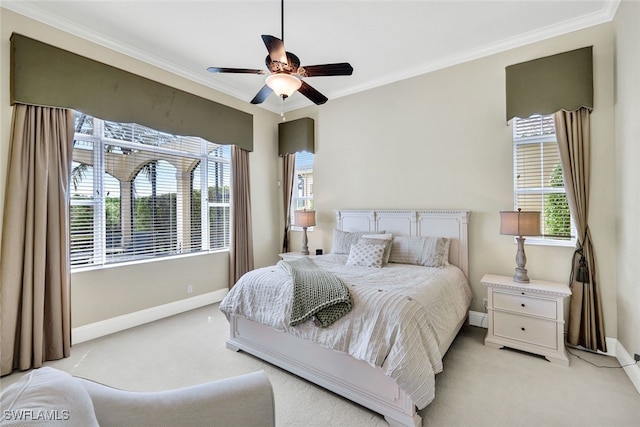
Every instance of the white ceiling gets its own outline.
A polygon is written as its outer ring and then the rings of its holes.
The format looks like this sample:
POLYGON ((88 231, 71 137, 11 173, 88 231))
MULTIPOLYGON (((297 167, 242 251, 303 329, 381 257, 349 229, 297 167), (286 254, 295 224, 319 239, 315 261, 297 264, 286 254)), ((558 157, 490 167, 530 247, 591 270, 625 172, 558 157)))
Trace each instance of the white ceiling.
MULTIPOLYGON (((285 44, 287 50, 296 54, 303 66, 348 61, 354 68, 353 76, 316 77, 305 80, 329 98, 333 99, 530 43, 612 20, 620 0, 579 1, 575 0, 552 1, 548 0, 446 1, 285 0, 285 44)), ((280 0, 186 1, 36 1, 1 1, 3 7, 162 68, 248 102, 264 84, 264 75, 211 74, 205 70, 210 66, 265 69, 264 60, 267 53, 260 34, 281 37, 280 0)), ((284 102, 272 94, 262 106, 274 112, 289 111, 313 104, 297 92, 284 102)))

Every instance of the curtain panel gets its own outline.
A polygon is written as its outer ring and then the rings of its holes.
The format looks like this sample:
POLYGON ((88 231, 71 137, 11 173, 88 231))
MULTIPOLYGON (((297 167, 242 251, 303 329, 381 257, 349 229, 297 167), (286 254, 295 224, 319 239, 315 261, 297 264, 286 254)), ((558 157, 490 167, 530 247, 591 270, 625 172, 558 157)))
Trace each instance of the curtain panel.
POLYGON ((24 370, 41 367, 43 362, 69 356, 71 341, 70 305, 69 218, 68 194, 74 134, 72 110, 16 104, 14 108, 6 193, 0 265, 1 293, 1 374, 6 375, 17 369, 24 370))
POLYGON ((572 271, 579 272, 581 257, 584 265, 581 274, 572 274, 570 286, 572 290, 570 305, 568 331, 568 342, 572 345, 579 345, 594 351, 599 350, 606 352, 606 340, 601 302, 601 298, 594 251, 588 224, 590 179, 590 110, 585 107, 575 111, 559 111, 554 114, 554 118, 558 143, 563 169, 563 175, 569 207, 578 232, 577 253, 580 257, 574 257, 572 271))
POLYGON ((232 233, 230 245, 230 255, 229 288, 231 289, 239 278, 245 273, 254 269, 253 243, 252 232, 252 218, 250 194, 249 167, 249 152, 237 146, 231 146, 232 199, 232 233))
POLYGON ((41 42, 15 33, 11 37, 11 102, 33 105, 40 105, 74 109, 105 120, 138 124, 176 135, 197 136, 218 144, 239 146, 248 151, 253 151, 253 119, 252 115, 195 95, 41 42))
POLYGON ((290 251, 289 242, 289 231, 291 227, 291 217, 290 213, 291 209, 291 204, 295 179, 295 154, 282 154, 283 176, 283 199, 284 221, 284 234, 283 239, 282 252, 285 253, 290 251))

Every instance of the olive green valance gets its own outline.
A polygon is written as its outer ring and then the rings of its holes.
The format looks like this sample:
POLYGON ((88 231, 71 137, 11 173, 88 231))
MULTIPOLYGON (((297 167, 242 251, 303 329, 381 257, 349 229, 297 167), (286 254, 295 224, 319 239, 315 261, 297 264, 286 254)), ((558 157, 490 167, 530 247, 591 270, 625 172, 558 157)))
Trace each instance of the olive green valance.
POLYGON ((574 111, 582 107, 593 108, 593 83, 592 46, 574 50, 506 67, 506 100, 507 122, 514 117, 526 118, 534 114, 551 114, 560 110, 574 111))
POLYGON ((177 89, 15 33, 11 37, 11 104, 17 103, 74 109, 102 119, 121 122, 135 123, 173 134, 185 136, 198 136, 218 144, 233 144, 249 151, 253 151, 253 119, 252 115, 195 95, 177 89))
POLYGON ((315 141, 314 120, 310 118, 302 118, 296 120, 280 123, 278 128, 279 148, 279 155, 292 154, 305 151, 311 153, 315 153, 314 139, 315 141))

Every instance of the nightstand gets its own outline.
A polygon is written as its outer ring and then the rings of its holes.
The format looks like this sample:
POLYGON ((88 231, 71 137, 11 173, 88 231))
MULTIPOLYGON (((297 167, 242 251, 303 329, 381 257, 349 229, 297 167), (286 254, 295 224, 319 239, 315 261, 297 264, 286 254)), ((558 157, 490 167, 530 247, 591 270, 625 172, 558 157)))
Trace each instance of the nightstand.
POLYGON ((538 280, 532 280, 528 283, 519 283, 514 281, 512 277, 487 274, 480 281, 487 286, 488 306, 488 330, 485 340, 485 345, 497 348, 508 347, 544 356, 548 361, 568 365, 569 361, 564 342, 564 299, 571 295, 571 291, 568 285, 562 283, 538 280))
POLYGON ((307 257, 310 255, 305 255, 299 252, 288 252, 286 253, 281 253, 278 255, 282 260, 287 261, 298 259, 303 257, 307 257))

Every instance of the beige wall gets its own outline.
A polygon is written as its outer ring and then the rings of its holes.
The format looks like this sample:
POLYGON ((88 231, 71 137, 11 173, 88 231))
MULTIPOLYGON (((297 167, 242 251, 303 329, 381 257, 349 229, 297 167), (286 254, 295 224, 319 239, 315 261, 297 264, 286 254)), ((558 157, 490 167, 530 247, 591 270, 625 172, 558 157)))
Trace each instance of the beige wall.
MULTIPOLYGON (((278 208, 281 199, 276 183, 278 179, 277 130, 279 116, 134 59, 57 30, 4 9, 0 8, 0 50, 1 66, 0 97, 0 207, 4 206, 11 117, 11 108, 9 104, 9 38, 12 32, 17 32, 53 45, 126 70, 250 113, 254 115, 254 151, 250 154, 252 198, 254 203, 253 230, 254 234, 256 266, 261 266, 274 262, 280 245, 278 208)), ((148 308, 226 288, 228 284, 228 251, 163 261, 72 273, 72 320, 75 327, 148 308), (193 294, 187 295, 187 285, 193 285, 193 294)))
POLYGON ((616 34, 616 102, 615 106, 617 166, 615 170, 617 195, 616 213, 617 217, 617 248, 618 293, 617 297, 618 319, 618 340, 629 353, 640 353, 640 285, 638 279, 640 275, 640 228, 638 220, 640 209, 640 171, 638 167, 640 156, 640 121, 638 117, 640 106, 640 3, 633 1, 624 1, 620 4, 614 23, 616 34))
MULTIPOLYGON (((417 77, 375 89, 330 101, 320 108, 308 108, 289 115, 291 119, 308 116, 316 120, 316 152, 314 168, 314 194, 319 226, 309 235, 310 250, 318 248, 330 249, 332 228, 335 224, 333 210, 340 208, 463 208, 472 210, 470 226, 470 280, 476 300, 471 310, 482 311, 481 300, 487 293, 480 280, 485 273, 513 275, 516 248, 511 237, 499 235, 499 211, 513 208, 511 127, 505 123, 505 66, 590 45, 594 46, 595 109, 592 115, 593 149, 591 207, 591 230, 596 247, 602 288, 607 336, 616 337, 617 322, 615 256, 615 180, 612 173, 615 169, 613 115, 613 26, 606 24, 417 77)), ((573 248, 527 245, 529 277, 568 282, 573 248)), ((298 234, 293 234, 294 249, 300 246, 298 234)))

